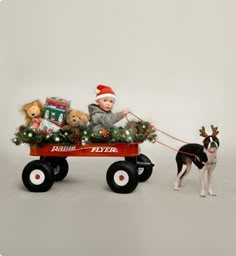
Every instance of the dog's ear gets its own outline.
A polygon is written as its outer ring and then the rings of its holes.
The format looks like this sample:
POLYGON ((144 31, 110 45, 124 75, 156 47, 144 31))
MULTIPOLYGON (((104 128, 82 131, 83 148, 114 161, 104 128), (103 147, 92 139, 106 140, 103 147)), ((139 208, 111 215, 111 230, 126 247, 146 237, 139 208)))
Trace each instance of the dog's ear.
POLYGON ((214 127, 214 125, 211 125, 212 132, 212 136, 216 137, 219 133, 218 128, 219 127, 214 127))

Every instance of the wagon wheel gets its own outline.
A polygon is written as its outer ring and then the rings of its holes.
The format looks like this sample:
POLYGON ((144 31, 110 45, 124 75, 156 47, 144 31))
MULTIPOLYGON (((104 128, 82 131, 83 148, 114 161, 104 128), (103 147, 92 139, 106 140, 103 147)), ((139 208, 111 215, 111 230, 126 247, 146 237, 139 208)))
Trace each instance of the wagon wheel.
POLYGON ((50 166, 49 164, 40 160, 36 160, 29 162, 24 168, 22 174, 22 179, 23 183, 28 190, 32 192, 44 192, 50 189, 54 182, 54 178, 53 171, 50 166))
POLYGON ((125 160, 130 162, 136 165, 137 170, 139 177, 139 181, 142 182, 146 181, 147 180, 151 177, 153 170, 154 165, 151 161, 146 155, 142 154, 141 154, 136 157, 125 157, 125 160))
POLYGON ((125 161, 119 161, 114 163, 108 168, 106 176, 107 183, 111 189, 115 192, 120 193, 129 193, 131 192, 137 187, 138 183, 138 173, 137 173, 135 165, 129 162, 125 161))
POLYGON ((54 175, 54 180, 56 181, 60 181, 64 179, 67 176, 69 168, 68 163, 65 157, 40 157, 40 160, 42 160, 48 163, 49 163, 52 168, 54 175))

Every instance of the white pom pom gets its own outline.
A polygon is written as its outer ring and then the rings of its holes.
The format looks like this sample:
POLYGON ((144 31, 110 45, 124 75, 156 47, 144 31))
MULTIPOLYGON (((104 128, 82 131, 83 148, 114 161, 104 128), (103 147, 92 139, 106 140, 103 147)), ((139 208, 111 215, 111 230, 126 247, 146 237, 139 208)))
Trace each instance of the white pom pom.
POLYGON ((95 92, 97 94, 101 91, 98 89, 96 89, 95 92))

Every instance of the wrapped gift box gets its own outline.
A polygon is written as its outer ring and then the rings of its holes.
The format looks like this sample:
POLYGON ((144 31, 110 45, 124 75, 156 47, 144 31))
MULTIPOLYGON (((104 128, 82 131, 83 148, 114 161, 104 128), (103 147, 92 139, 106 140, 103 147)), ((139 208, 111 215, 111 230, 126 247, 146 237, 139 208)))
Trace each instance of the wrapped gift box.
POLYGON ((41 122, 38 128, 38 130, 45 131, 47 131, 49 133, 59 131, 57 130, 62 129, 59 126, 53 123, 46 119, 41 119, 41 122))
POLYGON ((47 119, 52 122, 59 126, 63 126, 65 122, 65 118, 67 110, 70 108, 70 104, 71 102, 65 99, 64 99, 57 97, 47 97, 45 103, 44 107, 43 118, 47 119))

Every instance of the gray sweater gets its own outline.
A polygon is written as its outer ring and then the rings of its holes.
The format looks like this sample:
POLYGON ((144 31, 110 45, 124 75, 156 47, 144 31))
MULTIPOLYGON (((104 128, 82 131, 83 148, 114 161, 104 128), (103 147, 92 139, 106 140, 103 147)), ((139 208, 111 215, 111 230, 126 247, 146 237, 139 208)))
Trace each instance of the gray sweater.
POLYGON ((90 104, 88 107, 88 109, 90 116, 90 121, 94 131, 97 131, 105 129, 108 130, 116 123, 122 119, 124 118, 123 112, 112 113, 111 111, 107 112, 101 109, 98 105, 94 104, 90 104))

